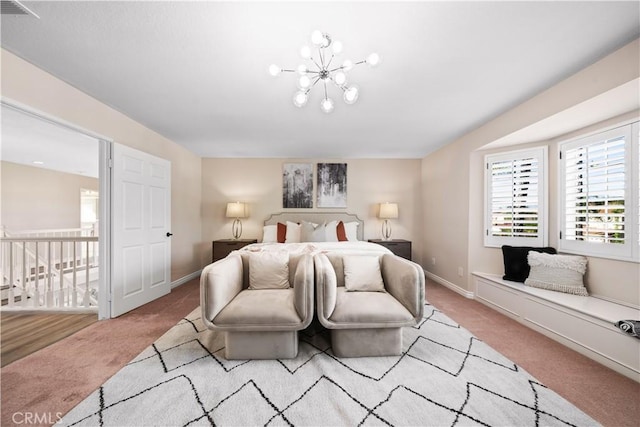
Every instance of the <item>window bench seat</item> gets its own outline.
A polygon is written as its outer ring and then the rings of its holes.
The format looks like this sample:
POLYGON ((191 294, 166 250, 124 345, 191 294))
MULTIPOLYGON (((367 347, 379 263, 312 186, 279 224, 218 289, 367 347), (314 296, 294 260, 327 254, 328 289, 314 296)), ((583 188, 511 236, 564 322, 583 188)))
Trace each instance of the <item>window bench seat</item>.
POLYGON ((479 301, 527 326, 640 383, 640 340, 621 331, 615 325, 616 321, 628 319, 640 320, 640 310, 594 297, 579 296, 526 286, 522 283, 503 280, 500 275, 473 272, 475 298, 479 301))

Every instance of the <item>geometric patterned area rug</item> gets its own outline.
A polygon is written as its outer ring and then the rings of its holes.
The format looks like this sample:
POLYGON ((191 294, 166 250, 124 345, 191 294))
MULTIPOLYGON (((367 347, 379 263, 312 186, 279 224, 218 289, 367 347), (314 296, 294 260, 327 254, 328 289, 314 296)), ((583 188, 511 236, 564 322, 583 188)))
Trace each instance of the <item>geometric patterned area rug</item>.
POLYGON ((403 328, 403 355, 396 357, 359 358, 337 358, 332 354, 328 332, 317 324, 300 333, 299 355, 294 359, 273 360, 229 361, 224 359, 223 334, 204 328, 198 308, 171 329, 63 418, 59 425, 120 426, 273 425, 314 426, 402 426, 590 426, 598 423, 433 307, 427 303, 424 318, 418 326, 403 328))

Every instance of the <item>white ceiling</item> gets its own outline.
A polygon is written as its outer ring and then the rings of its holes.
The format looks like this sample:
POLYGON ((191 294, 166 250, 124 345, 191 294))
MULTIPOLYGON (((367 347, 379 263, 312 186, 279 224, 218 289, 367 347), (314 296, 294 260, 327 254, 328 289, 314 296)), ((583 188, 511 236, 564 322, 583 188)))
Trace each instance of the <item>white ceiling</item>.
POLYGON ((338 2, 201 2, 23 1, 41 18, 2 15, 1 46, 38 66, 203 157, 384 158, 420 158, 495 117, 640 36, 640 2, 628 2, 338 2), (335 111, 329 116, 319 111, 320 91, 315 87, 308 106, 300 110, 291 103, 296 84, 293 74, 271 77, 266 70, 271 62, 292 69, 302 62, 297 53, 316 28, 344 42, 343 58, 358 60, 376 50, 384 60, 377 68, 357 66, 348 77, 362 89, 358 103, 349 107, 340 100, 337 90, 329 93, 337 100, 335 111))
POLYGON ((83 175, 98 178, 99 172, 99 144, 98 140, 47 121, 24 113, 2 104, 1 113, 1 154, 0 158, 4 161, 79 175, 83 175))

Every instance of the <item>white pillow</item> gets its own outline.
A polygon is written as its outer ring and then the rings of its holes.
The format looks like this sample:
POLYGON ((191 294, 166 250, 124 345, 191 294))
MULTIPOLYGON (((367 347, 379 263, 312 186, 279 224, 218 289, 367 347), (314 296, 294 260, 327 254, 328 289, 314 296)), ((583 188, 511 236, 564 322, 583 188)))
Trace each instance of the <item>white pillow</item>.
POLYGON ((289 278, 289 255, 285 252, 256 252, 249 255, 249 290, 266 289, 282 289, 290 287, 289 278))
POLYGON ((545 289, 577 295, 588 296, 588 292, 584 284, 583 279, 587 266, 587 258, 583 256, 561 255, 542 253, 534 251, 529 251, 527 258, 530 269, 530 273, 524 283, 524 285, 545 289))
POLYGON ((380 268, 380 257, 376 255, 354 255, 352 256, 344 256, 343 260, 345 287, 347 291, 358 291, 385 292, 384 284, 380 268))
POLYGON ((344 223, 345 231, 346 236, 348 241, 356 241, 358 240, 357 235, 357 231, 359 224, 360 223, 353 221, 355 222, 352 222, 344 223))
POLYGON ((304 221, 301 223, 300 240, 302 242, 322 242, 326 241, 326 233, 324 224, 319 225, 304 221))
POLYGON ((263 227, 263 233, 262 242, 265 243, 277 243, 277 225, 268 225, 263 227))
POLYGON ((325 241, 330 242, 336 242, 338 241, 337 230, 338 221, 333 220, 327 223, 325 223, 325 241))
POLYGON ((299 243, 301 235, 301 225, 293 222, 287 221, 286 224, 286 232, 285 243, 299 243))

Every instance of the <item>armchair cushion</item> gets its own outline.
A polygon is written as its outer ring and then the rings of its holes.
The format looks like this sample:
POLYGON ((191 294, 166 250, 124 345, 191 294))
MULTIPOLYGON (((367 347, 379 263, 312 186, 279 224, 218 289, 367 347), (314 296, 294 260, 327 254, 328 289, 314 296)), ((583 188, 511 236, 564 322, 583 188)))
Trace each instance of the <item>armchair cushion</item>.
POLYGON ((239 293, 212 321, 219 327, 231 326, 237 329, 257 330, 256 328, 263 330, 273 327, 294 327, 302 322, 294 306, 294 289, 245 290, 239 293))
POLYGON ((413 320, 413 315, 399 302, 394 297, 387 293, 377 292, 349 292, 343 287, 339 287, 337 291, 336 305, 329 320, 336 323, 344 324, 361 325, 366 324, 369 328, 374 327, 380 327, 403 326, 409 323, 413 320))
POLYGON ((345 287, 347 291, 360 291, 385 292, 384 284, 380 267, 380 258, 376 255, 353 255, 343 257, 345 287))

